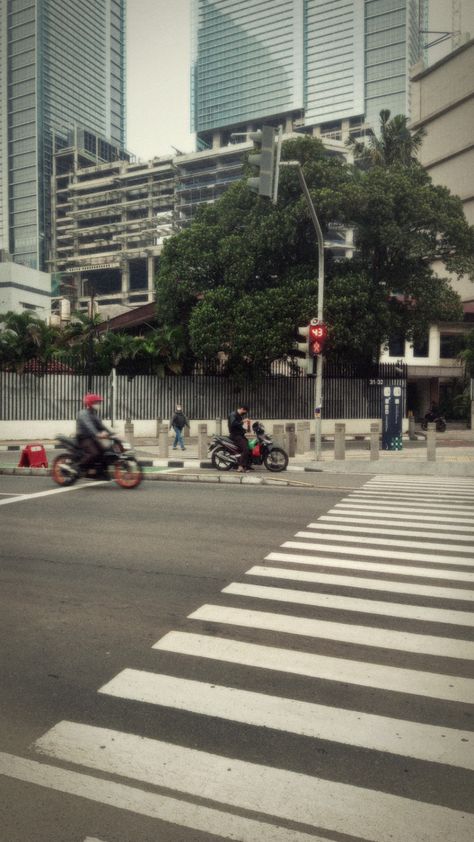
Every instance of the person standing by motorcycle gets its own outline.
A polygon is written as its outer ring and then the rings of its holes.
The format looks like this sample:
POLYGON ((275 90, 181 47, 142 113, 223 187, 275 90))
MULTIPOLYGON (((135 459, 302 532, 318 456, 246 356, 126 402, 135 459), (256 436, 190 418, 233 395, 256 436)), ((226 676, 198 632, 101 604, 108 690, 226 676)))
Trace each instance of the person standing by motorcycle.
POLYGON ((240 453, 238 471, 243 472, 249 470, 249 452, 247 439, 244 433, 250 429, 250 419, 247 418, 248 410, 247 406, 242 406, 228 415, 228 422, 229 436, 238 448, 240 453))
POLYGON ((176 450, 178 443, 182 450, 186 450, 183 437, 183 431, 186 425, 189 429, 190 427, 189 422, 182 410, 182 404, 177 404, 174 416, 171 420, 171 426, 175 433, 175 437, 172 449, 176 450))
POLYGON ((78 414, 76 418, 76 434, 79 445, 84 453, 81 462, 81 467, 87 470, 92 468, 96 462, 101 462, 102 458, 103 449, 100 443, 101 439, 108 438, 110 432, 97 413, 103 400, 100 395, 91 393, 84 396, 83 401, 84 408, 78 414))

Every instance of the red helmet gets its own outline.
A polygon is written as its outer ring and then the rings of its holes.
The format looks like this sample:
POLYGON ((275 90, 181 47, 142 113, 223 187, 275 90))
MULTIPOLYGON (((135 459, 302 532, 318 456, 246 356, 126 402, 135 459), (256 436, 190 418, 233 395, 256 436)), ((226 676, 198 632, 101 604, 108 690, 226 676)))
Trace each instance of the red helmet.
POLYGON ((97 394, 92 393, 84 396, 83 401, 84 407, 88 408, 92 407, 94 404, 103 402, 103 398, 97 394))

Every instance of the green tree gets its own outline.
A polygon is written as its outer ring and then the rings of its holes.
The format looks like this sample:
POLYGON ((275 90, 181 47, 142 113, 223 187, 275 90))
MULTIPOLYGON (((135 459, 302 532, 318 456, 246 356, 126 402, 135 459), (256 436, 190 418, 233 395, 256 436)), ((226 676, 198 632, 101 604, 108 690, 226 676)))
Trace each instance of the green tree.
POLYGON ((26 311, 21 313, 9 311, 0 315, 0 365, 14 368, 19 373, 23 373, 26 363, 31 360, 36 359, 44 363, 53 357, 59 330, 50 326, 35 314, 26 311))
MULTIPOLYGON (((320 142, 307 136, 284 143, 281 157, 300 161, 327 240, 328 222, 337 221, 354 229, 354 258, 341 260, 337 251, 326 250, 326 313, 330 328, 329 353, 346 360, 377 358, 380 346, 392 332, 402 332, 409 338, 421 335, 432 321, 459 319, 461 303, 446 279, 436 277, 430 267, 434 259, 442 261, 447 271, 474 276, 474 232, 466 222, 460 200, 443 187, 434 186, 430 178, 414 160, 408 165, 392 157, 365 170, 328 156, 320 142)), ((254 196, 242 181, 228 190, 218 202, 200 211, 194 224, 165 243, 157 285, 158 315, 164 325, 181 325, 185 331, 187 360, 208 358, 223 350, 232 369, 268 367, 273 359, 288 352, 295 327, 316 313, 317 248, 312 223, 293 168, 281 170, 278 205, 254 196)))
POLYGON ((367 143, 358 140, 351 136, 346 144, 352 149, 355 159, 363 166, 369 168, 375 166, 389 167, 398 164, 405 166, 417 163, 417 156, 427 132, 423 127, 412 129, 408 124, 408 118, 403 115, 395 115, 392 119, 390 110, 381 110, 380 117, 379 134, 370 133, 367 143))

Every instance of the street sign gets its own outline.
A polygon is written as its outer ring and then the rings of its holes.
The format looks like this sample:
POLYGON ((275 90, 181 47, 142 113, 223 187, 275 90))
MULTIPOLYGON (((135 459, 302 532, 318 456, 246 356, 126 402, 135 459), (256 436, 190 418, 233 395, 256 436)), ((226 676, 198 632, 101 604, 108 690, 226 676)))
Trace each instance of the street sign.
POLYGON ((402 440, 403 396, 401 386, 383 386, 383 406, 382 429, 382 450, 398 451, 402 449, 403 445, 402 440))

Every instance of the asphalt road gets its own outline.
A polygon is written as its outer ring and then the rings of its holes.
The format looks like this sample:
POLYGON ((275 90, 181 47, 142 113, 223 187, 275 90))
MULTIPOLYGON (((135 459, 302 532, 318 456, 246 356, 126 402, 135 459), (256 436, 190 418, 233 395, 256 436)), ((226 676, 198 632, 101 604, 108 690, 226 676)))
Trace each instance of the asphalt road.
MULTIPOLYGON (((414 526, 426 533, 456 520, 459 538, 446 531, 428 560, 417 560, 420 549, 386 552, 392 538, 364 560, 402 565, 404 553, 425 569, 410 577, 407 593, 391 593, 390 582, 407 583, 407 575, 378 573, 379 592, 323 580, 354 553, 357 566, 364 539, 350 534, 334 551, 331 534, 312 542, 296 535, 330 510, 363 524, 363 517, 345 507, 349 488, 371 487, 366 478, 330 476, 313 489, 200 485, 146 482, 132 493, 99 483, 56 494, 48 478, 0 477, 0 842, 210 842, 214 839, 355 842, 362 839, 401 842, 466 842, 473 827, 474 749, 466 772, 466 734, 473 729, 474 698, 467 678, 474 679, 469 646, 474 647, 472 603, 459 597, 472 592, 474 486, 452 484, 451 501, 432 504, 426 491, 411 497, 401 488, 398 501, 388 497, 395 511, 428 499, 414 526), (270 580, 261 573, 265 558, 288 541, 307 543, 298 562, 266 561, 277 573, 270 580), (367 606, 294 604, 288 588, 294 593, 364 598, 367 606), (318 675, 290 662, 301 654, 325 658, 333 674, 318 675), (318 584, 276 578, 286 569, 323 573, 318 584), (390 690, 386 678, 361 680, 375 666, 393 668, 397 680, 390 690), (273 664, 243 663, 242 646, 248 656, 274 655, 273 664), (184 632, 199 653, 185 653, 175 632, 184 632), (385 600, 394 612, 370 613, 376 600, 385 600), (245 590, 250 586, 281 587, 267 595, 245 590), (348 663, 359 664, 361 676, 343 675, 348 663), (151 647, 171 632, 169 651, 151 647), (446 757, 430 746, 447 739, 446 757), (427 583, 446 591, 421 596, 427 583), (312 811, 319 797, 324 805, 317 822, 312 811), (220 656, 206 651, 215 645, 224 645, 220 656), (324 724, 321 709, 309 709, 316 703, 330 714, 324 724), (400 725, 400 736, 390 733, 395 719, 400 725), (442 691, 428 689, 441 676, 442 691), (301 618, 301 631, 293 629, 294 618, 301 618), (159 688, 152 686, 155 673, 161 675, 159 688), (237 646, 233 659, 224 646, 237 646), (328 625, 312 630, 315 619, 328 625), (429 613, 416 616, 418 605, 429 613), (261 572, 246 575, 256 565, 261 572)), ((359 505, 376 513, 387 490, 378 485, 359 505)), ((363 579, 372 573, 357 570, 344 572, 363 579)))

